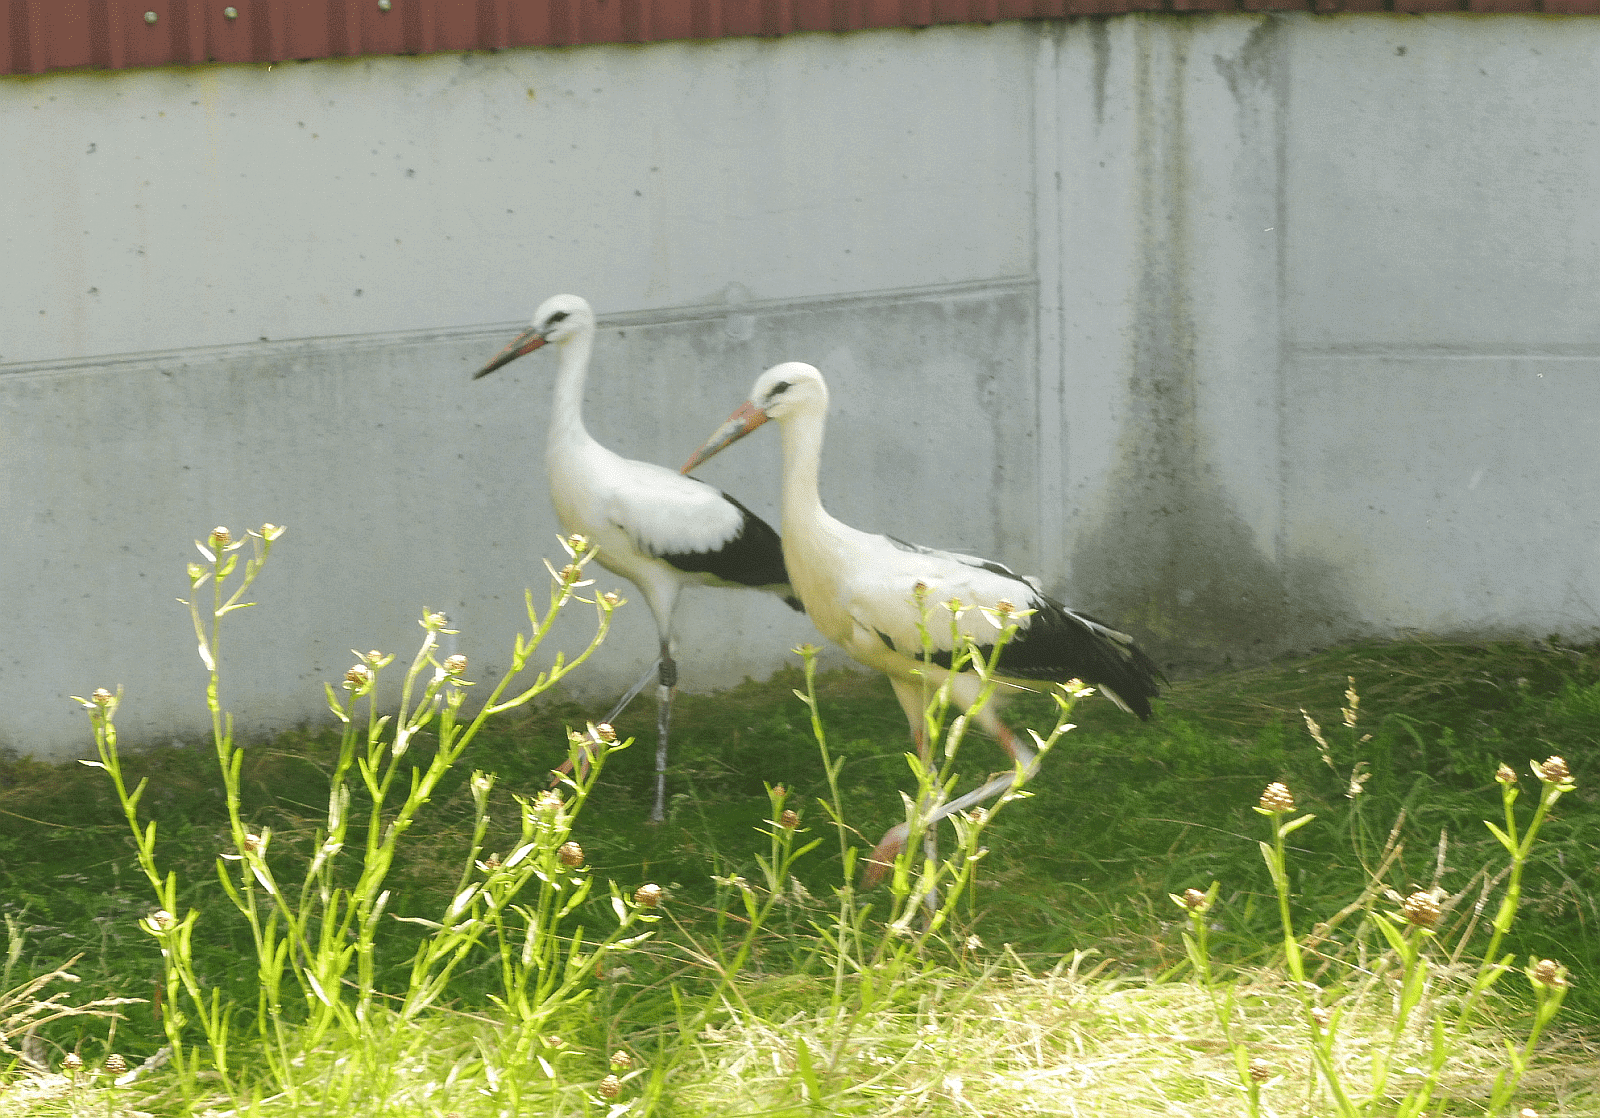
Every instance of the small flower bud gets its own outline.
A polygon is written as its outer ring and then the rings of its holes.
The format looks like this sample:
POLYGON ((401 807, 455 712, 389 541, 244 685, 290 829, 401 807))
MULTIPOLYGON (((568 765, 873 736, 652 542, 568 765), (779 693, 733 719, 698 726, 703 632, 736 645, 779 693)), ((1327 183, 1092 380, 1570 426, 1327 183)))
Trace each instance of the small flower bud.
POLYGON ((563 804, 563 800, 558 792, 547 789, 539 794, 534 803, 534 809, 538 814, 546 816, 553 816, 559 812, 563 804))
POLYGON ((1552 756, 1542 763, 1534 762, 1532 766, 1534 773, 1541 782, 1548 784, 1565 784, 1571 782, 1571 775, 1567 765, 1563 758, 1559 756, 1552 756))
POLYGON ((125 1058, 119 1054, 113 1052, 105 1060, 104 1067, 107 1072, 113 1075, 122 1075, 129 1069, 125 1058))
POLYGON ((464 673, 467 667, 468 659, 464 654, 455 654, 446 658, 443 664, 443 668, 446 674, 453 677, 458 677, 464 673))
POLYGON ((574 533, 566 537, 565 543, 568 549, 573 553, 580 553, 586 550, 589 545, 587 538, 581 534, 574 533))
POLYGON ((448 615, 442 612, 430 612, 425 615, 422 623, 424 628, 429 631, 439 631, 444 629, 449 623, 448 615))
POLYGON ((242 840, 242 849, 245 854, 256 854, 261 852, 265 849, 266 841, 261 834, 246 832, 242 840))
POLYGON ((650 882, 638 888, 633 897, 635 903, 639 906, 645 908, 656 908, 661 901, 664 892, 660 886, 650 882))
POLYGON ((608 744, 616 743, 618 735, 612 724, 602 722, 595 726, 595 733, 599 740, 608 744))
POLYGON ((552 1034, 544 1037, 543 1040, 545 1046, 550 1049, 559 1049, 565 1046, 565 1040, 559 1035, 552 1034))
POLYGON ((99 688, 94 691, 91 696, 91 701, 96 707, 105 708, 111 705, 114 697, 110 691, 104 688, 99 688))
POLYGON ((785 809, 780 816, 780 825, 786 830, 792 831, 797 828, 800 820, 798 813, 792 809, 785 809))
POLYGON ((274 541, 282 535, 285 530, 283 526, 279 526, 269 522, 263 524, 259 533, 261 537, 269 542, 274 541))
POLYGON ((482 872, 486 874, 491 874, 500 867, 501 863, 497 853, 492 853, 486 859, 476 862, 476 867, 482 872))
POLYGON ((219 553, 226 549, 232 541, 231 533, 225 526, 219 526, 213 529, 208 541, 212 549, 219 553))
POLYGON ((566 841, 557 850, 559 861, 568 868, 578 868, 584 865, 585 857, 583 849, 577 841, 566 841))
POLYGON ((610 1065, 613 1071, 629 1071, 634 1065, 634 1061, 631 1055, 625 1051, 619 1050, 610 1055, 610 1065))
POLYGON ((364 664, 356 664, 346 671, 344 678, 346 689, 354 691, 359 690, 366 686, 372 681, 373 675, 371 668, 364 664))
POLYGON ((1500 763, 1496 772, 1495 777, 1496 781, 1504 785, 1515 785, 1518 779, 1515 771, 1508 765, 1504 763, 1500 763))
POLYGON ((994 609, 996 613, 1003 617, 1008 616, 1015 612, 1015 608, 1014 603, 1007 599, 1001 599, 996 602, 994 609))
POLYGON ((560 569, 560 580, 564 583, 570 585, 580 580, 582 576, 582 570, 577 564, 567 564, 560 569))
POLYGON ((964 941, 965 949, 974 951, 982 949, 984 945, 980 937, 975 934, 969 934, 964 941))
POLYGON ((84 1063, 82 1057, 76 1052, 70 1052, 63 1059, 63 1069, 70 1073, 74 1073, 82 1069, 84 1063))
POLYGON ((1260 1083, 1267 1081, 1272 1075, 1272 1068, 1264 1059, 1256 1058, 1250 1061, 1248 1067, 1248 1073, 1253 1081, 1260 1083))
POLYGON ((1539 1112, 1531 1108, 1522 1108, 1518 1113, 1517 1118, 1540 1118, 1539 1112))
POLYGON ((1310 1013, 1312 1018, 1319 1028, 1326 1029, 1332 1021, 1332 1011, 1325 1007, 1318 1006, 1311 1009, 1310 1013))
POLYGON ((623 599, 619 592, 613 590, 605 592, 602 596, 602 600, 606 606, 613 609, 622 604, 623 599))
POLYGON ((176 919, 172 913, 164 909, 157 909, 147 917, 149 926, 158 931, 165 932, 172 930, 177 924, 176 919))
POLYGON ((1183 891, 1182 900, 1184 905, 1190 912, 1204 913, 1210 908, 1209 901, 1206 893, 1193 887, 1183 891))
POLYGON ((1552 959, 1541 959, 1532 966, 1528 972, 1531 980, 1536 984, 1544 987, 1559 988, 1565 988, 1568 984, 1566 968, 1552 959))
POLYGON ((1433 928, 1438 922, 1442 913, 1441 907, 1431 891, 1417 891, 1405 898, 1402 907, 1403 916, 1411 925, 1423 928, 1433 928))
POLYGON ((597 1088, 597 1092, 603 1099, 610 1100, 617 1098, 622 1089, 621 1081, 617 1075, 609 1074, 602 1079, 597 1088))
POLYGON ((1295 811, 1295 801, 1288 787, 1280 782, 1272 782, 1264 791, 1259 800, 1259 806, 1262 811, 1269 814, 1285 814, 1295 811))

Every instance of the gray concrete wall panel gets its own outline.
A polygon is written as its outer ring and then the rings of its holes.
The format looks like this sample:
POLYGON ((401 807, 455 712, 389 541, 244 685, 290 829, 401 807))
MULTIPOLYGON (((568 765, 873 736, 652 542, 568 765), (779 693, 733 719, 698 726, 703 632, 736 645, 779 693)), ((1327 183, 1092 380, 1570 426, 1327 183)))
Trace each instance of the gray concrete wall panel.
MULTIPOLYGON (((1600 421, 1600 23, 1576 18, 1235 15, 1163 16, 418 58, 59 75, 0 81, 0 152, 0 246, 0 552, 10 632, 0 666, 0 744, 48 754, 82 750, 88 728, 65 696, 121 682, 133 737, 200 731, 200 676, 179 597, 189 539, 213 526, 290 525, 254 611, 237 622, 226 701, 253 730, 320 716, 322 680, 341 676, 351 647, 411 648, 423 606, 450 611, 480 679, 499 665, 555 535, 540 460, 554 361, 537 353, 476 385, 467 379, 548 293, 588 295, 604 319, 588 396, 590 429, 622 452, 675 466, 737 404, 766 364, 803 358, 829 375, 835 401, 822 486, 831 510, 851 524, 1011 561, 1081 607, 1128 625, 1177 672, 1369 634, 1600 634, 1600 519, 1592 439, 1600 421)), ((685 686, 709 688, 768 673, 814 631, 773 599, 701 591, 680 609, 685 686)), ((756 438, 709 463, 704 474, 765 515, 776 511, 778 440, 756 438)), ((653 656, 654 626, 635 602, 579 689, 614 694, 653 656)))

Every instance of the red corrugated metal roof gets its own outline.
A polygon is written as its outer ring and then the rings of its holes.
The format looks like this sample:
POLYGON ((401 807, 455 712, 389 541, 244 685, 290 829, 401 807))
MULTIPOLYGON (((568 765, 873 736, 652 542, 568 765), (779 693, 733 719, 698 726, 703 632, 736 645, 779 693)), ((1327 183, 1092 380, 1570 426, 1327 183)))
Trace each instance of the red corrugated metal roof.
POLYGON ((803 31, 835 31, 1126 13, 1134 11, 1392 11, 1408 13, 1452 11, 1600 14, 1600 0, 231 0, 0 0, 7 16, 0 24, 0 74, 82 67, 117 68, 203 62, 256 62, 370 54, 412 54, 507 47, 775 35, 803 31))

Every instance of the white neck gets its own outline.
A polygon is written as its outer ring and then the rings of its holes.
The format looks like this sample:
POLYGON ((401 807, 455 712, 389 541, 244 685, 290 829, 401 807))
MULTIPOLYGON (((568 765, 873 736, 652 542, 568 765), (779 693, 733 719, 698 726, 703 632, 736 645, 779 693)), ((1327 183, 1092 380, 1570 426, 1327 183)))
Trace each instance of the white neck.
POLYGON ((828 517, 821 504, 819 490, 819 472, 826 417, 824 413, 804 410, 786 415, 778 420, 783 450, 782 493, 782 531, 785 539, 804 539, 808 530, 828 517))
POLYGON ((589 329, 580 331, 558 343, 558 372, 552 409, 550 414, 548 445, 552 447, 592 441, 583 422, 582 411, 585 386, 594 340, 594 331, 589 329))

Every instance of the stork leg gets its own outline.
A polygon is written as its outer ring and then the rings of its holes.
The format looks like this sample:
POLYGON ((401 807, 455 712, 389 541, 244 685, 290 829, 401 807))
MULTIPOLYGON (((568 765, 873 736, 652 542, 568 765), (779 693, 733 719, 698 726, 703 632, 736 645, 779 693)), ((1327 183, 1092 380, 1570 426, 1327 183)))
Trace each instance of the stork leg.
MULTIPOLYGON (((1009 791, 1020 780, 1027 781, 1038 771, 1038 758, 1034 750, 1018 738, 990 711, 984 710, 979 716, 980 721, 994 734, 1014 763, 1011 771, 994 777, 979 787, 935 809, 924 821, 927 830, 925 837, 934 833, 940 820, 1009 791)), ((897 856, 904 851, 909 834, 908 825, 903 823, 890 829, 868 857, 863 872, 862 883, 864 888, 874 887, 892 867, 897 856)), ((919 739, 919 755, 925 756, 925 749, 919 739)), ((936 846, 930 856, 936 858, 936 846)))
MULTIPOLYGON (((661 663, 659 659, 649 666, 640 678, 618 701, 602 721, 606 724, 614 726, 617 719, 632 701, 644 688, 652 678, 656 676, 661 663)), ((586 776, 591 756, 587 747, 579 759, 579 776, 586 776)), ((572 772, 574 766, 570 758, 555 769, 556 773, 565 774, 572 772)), ((552 782, 552 786, 559 783, 558 779, 552 782)))
POLYGON ((657 712, 658 740, 656 759, 656 774, 655 797, 650 818, 651 823, 664 822, 665 782, 668 753, 668 745, 672 703, 677 683, 677 665, 671 653, 670 640, 663 639, 661 646, 657 694, 658 706, 657 712))

